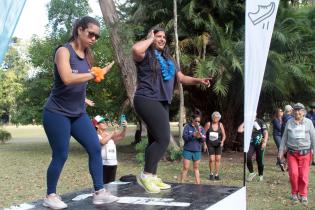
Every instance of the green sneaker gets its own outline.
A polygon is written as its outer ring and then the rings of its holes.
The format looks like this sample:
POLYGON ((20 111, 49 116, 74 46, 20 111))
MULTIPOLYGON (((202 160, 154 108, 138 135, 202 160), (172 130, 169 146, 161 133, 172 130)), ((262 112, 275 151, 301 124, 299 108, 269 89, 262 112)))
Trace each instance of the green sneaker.
POLYGON ((253 173, 249 173, 248 177, 247 178, 248 183, 249 182, 253 180, 253 179, 256 175, 256 174, 254 171, 253 173))
POLYGON ((158 193, 160 192, 160 188, 155 184, 155 180, 154 179, 156 178, 152 177, 142 178, 137 176, 137 180, 138 184, 144 188, 146 192, 151 193, 158 193))
POLYGON ((154 181, 154 184, 162 190, 170 189, 171 187, 171 185, 164 183, 161 179, 157 177, 153 177, 154 181))

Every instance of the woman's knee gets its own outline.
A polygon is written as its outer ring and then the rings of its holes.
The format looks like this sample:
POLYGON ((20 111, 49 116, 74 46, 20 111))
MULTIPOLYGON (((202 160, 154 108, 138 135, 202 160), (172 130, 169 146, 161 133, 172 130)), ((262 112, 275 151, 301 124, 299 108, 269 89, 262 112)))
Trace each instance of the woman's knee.
POLYGON ((215 161, 215 155, 210 155, 209 158, 210 163, 216 162, 215 161))
POLYGON ((57 153, 59 154, 54 153, 52 157, 52 158, 53 161, 57 161, 58 163, 63 164, 65 163, 68 157, 68 153, 57 153))
POLYGON ((221 158, 221 155, 216 155, 215 157, 215 161, 218 162, 220 162, 221 158))

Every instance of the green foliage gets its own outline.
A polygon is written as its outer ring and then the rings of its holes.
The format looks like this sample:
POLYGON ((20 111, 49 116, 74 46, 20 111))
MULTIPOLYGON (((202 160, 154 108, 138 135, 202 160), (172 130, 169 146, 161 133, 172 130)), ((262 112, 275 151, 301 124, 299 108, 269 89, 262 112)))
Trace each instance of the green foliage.
POLYGON ((7 53, 3 63, 2 68, 0 68, 0 81, 1 79, 0 88, 0 116, 4 115, 9 116, 9 120, 14 120, 15 116, 18 112, 17 107, 18 102, 16 97, 22 92, 23 92, 25 88, 23 83, 27 77, 27 73, 29 65, 25 58, 19 52, 19 48, 23 47, 19 40, 16 41, 9 49, 7 53))
POLYGON ((0 142, 3 144, 8 141, 11 140, 12 137, 10 132, 6 131, 7 130, 0 129, 0 142))
POLYGON ((168 147, 170 148, 167 151, 166 156, 169 161, 176 161, 181 159, 182 155, 182 150, 177 150, 172 147, 173 148, 168 147))
POLYGON ((74 20, 78 19, 86 15, 93 10, 89 7, 88 0, 51 0, 47 7, 48 7, 48 20, 53 34, 65 33, 69 36, 72 31, 72 28, 74 20))
MULTIPOLYGON (((69 1, 59 0, 53 0, 48 4, 49 24, 52 32, 44 38, 34 37, 29 48, 29 54, 30 60, 35 69, 32 75, 25 80, 21 81, 24 89, 20 94, 15 94, 17 112, 14 116, 13 123, 28 124, 33 123, 40 124, 42 120, 42 111, 51 91, 53 82, 54 62, 54 54, 56 47, 67 42, 72 31, 72 23, 78 18, 87 15, 90 10, 87 0, 81 1, 73 0, 69 1)), ((118 115, 121 105, 126 97, 124 89, 122 89, 123 85, 120 73, 115 65, 106 77, 104 81, 100 83, 95 83, 90 80, 87 90, 87 97, 95 102, 95 106, 87 108, 88 113, 92 116, 108 113, 113 116, 118 115)), ((108 33, 102 18, 97 18, 101 24, 101 37, 93 47, 95 62, 94 66, 98 66, 102 67, 113 60, 113 51, 108 33)))
POLYGON ((137 143, 135 147, 136 153, 136 161, 137 161, 139 165, 144 166, 145 161, 144 159, 145 149, 148 143, 148 139, 146 138, 142 138, 142 139, 138 144, 137 143))

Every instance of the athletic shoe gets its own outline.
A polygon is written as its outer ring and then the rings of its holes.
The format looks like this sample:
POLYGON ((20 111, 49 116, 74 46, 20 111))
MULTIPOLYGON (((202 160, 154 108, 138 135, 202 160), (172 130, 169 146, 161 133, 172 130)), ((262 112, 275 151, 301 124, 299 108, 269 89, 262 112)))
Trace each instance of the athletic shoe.
POLYGON ((256 174, 254 171, 253 173, 249 173, 248 177, 247 178, 248 183, 249 182, 253 180, 253 179, 256 175, 256 174))
POLYGON ((305 206, 309 205, 308 204, 308 200, 307 197, 301 196, 301 203, 305 206))
POLYGON ((117 201, 119 198, 113 195, 108 191, 104 189, 102 189, 93 193, 93 204, 98 205, 109 203, 111 203, 117 201))
POLYGON ((264 180, 263 175, 261 175, 260 174, 259 179, 260 182, 264 180))
POLYGON ((153 180, 154 184, 162 190, 170 189, 171 187, 171 185, 164 183, 161 179, 157 177, 153 177, 153 180))
POLYGON ((212 174, 210 174, 209 177, 210 180, 214 180, 214 175, 212 174))
POLYGON ((220 180, 220 179, 219 175, 215 175, 214 179, 218 181, 220 180))
POLYGON ((293 204, 297 204, 299 201, 298 196, 295 194, 294 194, 291 196, 291 200, 293 204))
POLYGON ((138 184, 144 188, 146 192, 151 193, 158 193, 160 192, 160 188, 155 184, 155 178, 151 176, 146 178, 142 178, 138 176, 137 175, 137 180, 138 184))
POLYGON ((68 207, 67 204, 62 201, 60 196, 54 193, 53 193, 49 195, 44 198, 43 202, 43 206, 53 209, 64 209, 68 207))

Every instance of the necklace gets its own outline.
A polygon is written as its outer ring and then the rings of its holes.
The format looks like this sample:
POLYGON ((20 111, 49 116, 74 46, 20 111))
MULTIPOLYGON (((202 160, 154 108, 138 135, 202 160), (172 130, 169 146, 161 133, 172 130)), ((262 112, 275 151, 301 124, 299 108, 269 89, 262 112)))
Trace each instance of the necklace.
POLYGON ((163 78, 163 80, 167 81, 172 79, 175 73, 175 67, 173 61, 169 59, 164 59, 161 54, 158 50, 154 50, 155 54, 155 56, 161 67, 161 71, 163 78))

